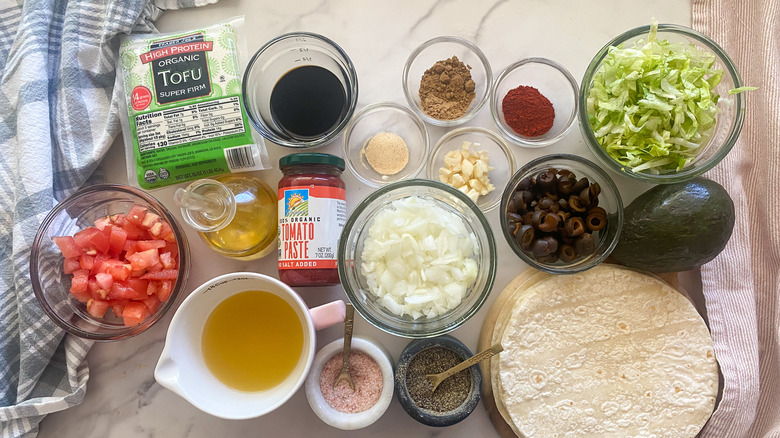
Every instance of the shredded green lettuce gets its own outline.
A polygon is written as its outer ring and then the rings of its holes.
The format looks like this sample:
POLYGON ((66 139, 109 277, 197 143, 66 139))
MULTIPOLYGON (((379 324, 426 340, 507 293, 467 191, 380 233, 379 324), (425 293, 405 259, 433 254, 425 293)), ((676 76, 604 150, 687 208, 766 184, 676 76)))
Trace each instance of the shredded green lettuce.
MULTIPOLYGON (((647 42, 640 39, 630 47, 619 46, 610 48, 594 77, 587 101, 587 110, 591 127, 599 144, 614 160, 633 171, 658 174, 679 171, 691 163, 712 134, 715 127, 719 96, 714 90, 721 80, 723 71, 715 67, 716 55, 701 50, 689 43, 676 43, 655 39, 658 23, 653 19, 647 42)), ((745 91, 749 87, 740 87, 739 91, 745 91)))

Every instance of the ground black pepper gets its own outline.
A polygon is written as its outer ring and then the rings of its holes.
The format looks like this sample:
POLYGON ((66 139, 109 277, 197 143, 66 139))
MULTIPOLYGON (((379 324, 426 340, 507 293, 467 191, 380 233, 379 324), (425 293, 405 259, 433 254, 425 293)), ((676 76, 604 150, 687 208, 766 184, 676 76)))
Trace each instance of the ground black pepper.
POLYGON ((441 347, 432 347, 421 351, 411 359, 407 369, 406 378, 406 386, 410 396, 418 407, 438 412, 447 412, 456 409, 466 400, 471 390, 471 371, 467 369, 460 372, 445 380, 432 393, 433 385, 425 378, 426 374, 434 374, 442 372, 462 362, 463 358, 454 351, 441 347))

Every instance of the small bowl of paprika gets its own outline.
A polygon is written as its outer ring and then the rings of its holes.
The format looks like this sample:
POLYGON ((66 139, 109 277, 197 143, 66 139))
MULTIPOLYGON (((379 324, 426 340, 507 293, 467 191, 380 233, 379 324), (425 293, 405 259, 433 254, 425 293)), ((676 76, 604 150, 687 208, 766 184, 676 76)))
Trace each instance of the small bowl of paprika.
POLYGON ((503 135, 510 141, 521 146, 530 147, 541 147, 553 144, 570 131, 577 116, 578 108, 578 85, 572 75, 561 65, 551 60, 543 58, 528 58, 512 64, 505 68, 496 79, 491 90, 491 113, 496 124, 503 135))

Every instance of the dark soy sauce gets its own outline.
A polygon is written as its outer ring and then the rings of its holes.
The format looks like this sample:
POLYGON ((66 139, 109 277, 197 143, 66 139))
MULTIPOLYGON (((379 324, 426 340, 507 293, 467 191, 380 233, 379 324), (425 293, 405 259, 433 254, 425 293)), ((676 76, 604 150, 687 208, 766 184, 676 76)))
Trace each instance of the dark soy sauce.
POLYGON ((289 71, 277 82, 272 91, 270 101, 271 114, 278 127, 290 136, 300 138, 307 138, 318 137, 329 131, 342 120, 346 112, 346 93, 343 85, 336 75, 323 67, 307 65, 299 67, 289 71))

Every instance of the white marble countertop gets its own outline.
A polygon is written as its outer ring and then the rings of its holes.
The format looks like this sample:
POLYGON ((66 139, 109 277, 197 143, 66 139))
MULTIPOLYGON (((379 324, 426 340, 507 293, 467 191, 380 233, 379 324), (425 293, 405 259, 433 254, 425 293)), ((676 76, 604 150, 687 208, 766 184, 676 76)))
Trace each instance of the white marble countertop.
MULTIPOLYGON (((380 101, 394 101, 406 105, 401 86, 401 72, 406 58, 417 45, 438 35, 456 35, 473 41, 486 53, 495 74, 512 62, 531 56, 547 57, 565 65, 579 82, 592 56, 611 38, 633 27, 648 24, 653 15, 663 22, 690 26, 690 0, 650 0, 645 2, 604 0, 526 0, 522 1, 424 0, 383 1, 351 0, 311 0, 288 2, 260 0, 222 0, 217 4, 195 9, 167 12, 157 23, 161 31, 185 30, 237 15, 246 15, 246 42, 251 52, 276 35, 300 29, 322 34, 336 41, 350 55, 359 75, 359 108, 380 101)), ((323 438, 347 435, 383 437, 409 436, 488 437, 497 436, 482 405, 465 421, 444 430, 425 426, 410 418, 394 400, 383 418, 364 430, 347 433, 321 423, 309 407, 302 389, 280 409, 257 419, 238 421, 225 420, 207 415, 155 382, 152 372, 162 349, 172 311, 157 324, 137 337, 122 342, 95 344, 88 356, 90 376, 86 398, 81 405, 49 416, 41 424, 39 437, 184 437, 303 436, 311 434, 323 438)), ((221 257, 207 248, 192 229, 187 231, 192 253, 192 270, 184 295, 212 277, 232 271, 254 271, 276 276, 276 259, 271 256, 255 262, 238 262, 221 257)), ((471 320, 452 333, 474 350, 482 321, 492 301, 514 276, 527 268, 510 250, 501 234, 496 209, 487 216, 495 232, 499 255, 499 270, 491 298, 471 320)), ((545 154, 571 151, 593 160, 576 127, 557 144, 542 149, 528 149, 512 146, 518 165, 545 154)), ((356 333, 378 339, 396 359, 408 340, 385 334, 358 317, 356 333)), ((104 162, 110 181, 126 182, 123 146, 117 140, 104 162)), ((310 307, 345 296, 341 287, 297 289, 310 307)), ((346 171, 343 177, 347 185, 349 211, 372 190, 346 171)), ((649 187, 612 173, 626 201, 649 187)), ((495 129, 487 104, 469 124, 495 129)), ((341 336, 341 326, 319 332, 318 348, 341 336)), ((292 151, 268 143, 272 163, 278 168, 278 158, 292 151)), ((275 168, 259 175, 275 188, 281 173, 275 168)), ((318 151, 342 155, 340 137, 318 151)), ((172 206, 172 188, 153 193, 167 205, 172 206)), ((435 142, 446 130, 429 126, 431 141, 435 142)))

